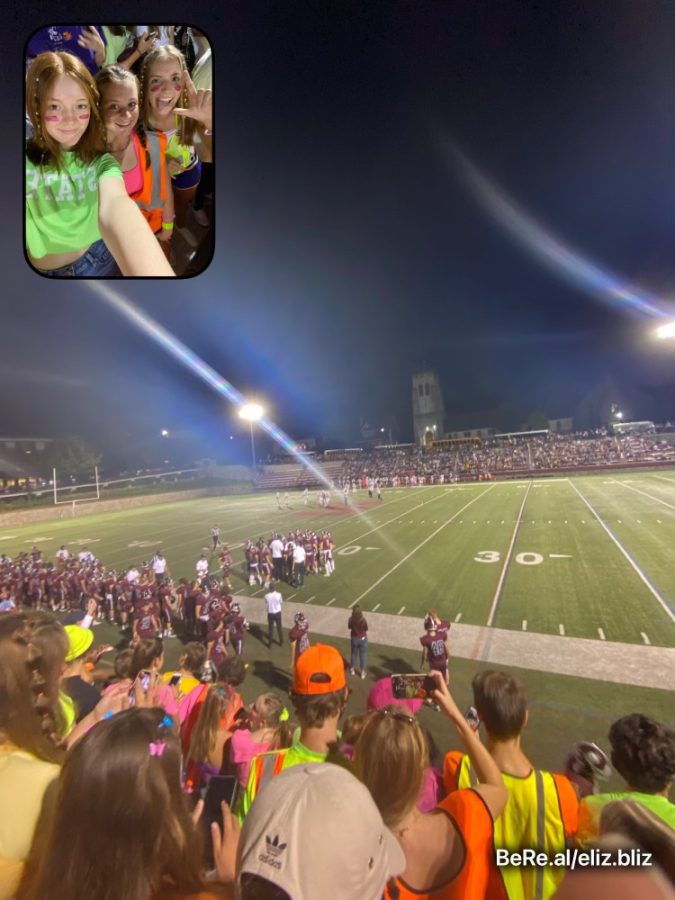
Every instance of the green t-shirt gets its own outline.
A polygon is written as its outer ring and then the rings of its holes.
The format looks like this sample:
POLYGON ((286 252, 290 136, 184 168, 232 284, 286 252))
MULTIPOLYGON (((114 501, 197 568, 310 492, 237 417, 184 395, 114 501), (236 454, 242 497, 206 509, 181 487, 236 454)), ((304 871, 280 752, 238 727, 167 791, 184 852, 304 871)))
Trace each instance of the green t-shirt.
POLYGON ((62 168, 36 166, 26 158, 26 246, 32 257, 38 259, 49 254, 67 253, 89 246, 102 238, 98 226, 99 192, 99 182, 106 177, 114 177, 122 181, 123 177, 119 165, 110 154, 104 154, 87 165, 77 158, 74 151, 62 152, 63 163, 62 168))
POLYGON ((603 807, 612 801, 632 800, 642 805, 672 828, 675 829, 675 804, 661 794, 648 794, 637 792, 628 791, 626 792, 612 792, 586 796, 580 803, 579 812, 579 830, 577 834, 577 839, 580 843, 585 844, 595 839, 599 832, 599 823, 603 807))
POLYGON ((129 32, 121 35, 114 35, 108 26, 103 25, 102 29, 106 39, 105 56, 103 63, 103 67, 115 64, 120 56, 133 39, 133 37, 129 32))

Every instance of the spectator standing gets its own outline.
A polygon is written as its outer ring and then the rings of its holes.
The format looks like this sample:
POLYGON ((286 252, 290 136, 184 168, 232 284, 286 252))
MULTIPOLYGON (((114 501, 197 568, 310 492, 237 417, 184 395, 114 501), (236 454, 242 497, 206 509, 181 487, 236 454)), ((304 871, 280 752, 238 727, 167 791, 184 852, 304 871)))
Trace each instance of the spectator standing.
MULTIPOLYGON (((528 720, 527 700, 522 684, 504 672, 485 670, 476 675, 472 683, 475 707, 486 732, 488 751, 499 769, 508 792, 506 808, 494 827, 494 848, 516 850, 536 846, 551 856, 564 850, 577 828, 578 801, 574 787, 566 776, 536 769, 521 749, 521 736, 528 720)), ((502 880, 510 900, 544 900, 553 896, 563 876, 563 869, 559 867, 522 867, 508 866, 491 873, 496 881, 502 880)), ((470 787, 480 781, 468 755, 452 751, 446 755, 444 763, 444 785, 448 792, 470 787)))
POLYGON ((247 786, 252 758, 260 754, 272 750, 290 746, 292 735, 288 724, 289 713, 281 698, 272 692, 260 695, 249 708, 247 718, 247 727, 235 728, 230 741, 230 762, 236 769, 236 775, 240 785, 244 790, 247 786))
POLYGON ((289 748, 259 755, 253 760, 246 792, 242 800, 241 817, 246 816, 261 788, 282 771, 298 764, 325 761, 331 750, 337 751, 338 734, 337 725, 347 703, 348 694, 342 657, 336 649, 328 645, 316 644, 301 655, 295 668, 291 698, 300 727, 289 748))
POLYGON ((355 666, 358 655, 360 676, 364 680, 366 676, 366 659, 368 643, 368 624, 359 605, 357 603, 353 608, 347 626, 350 631, 351 641, 351 659, 350 674, 355 676, 355 666))
POLYGON ((75 713, 75 722, 78 722, 91 712, 100 700, 100 695, 96 688, 83 676, 86 672, 87 654, 94 640, 93 632, 89 629, 76 625, 66 625, 65 630, 68 640, 68 649, 65 659, 66 667, 64 672, 62 685, 64 692, 74 701, 75 713))
POLYGON ((283 599, 281 593, 277 588, 275 582, 271 582, 269 591, 264 596, 267 609, 268 633, 268 645, 271 649, 272 643, 272 635, 274 627, 276 626, 280 646, 283 646, 282 617, 282 609, 283 599))

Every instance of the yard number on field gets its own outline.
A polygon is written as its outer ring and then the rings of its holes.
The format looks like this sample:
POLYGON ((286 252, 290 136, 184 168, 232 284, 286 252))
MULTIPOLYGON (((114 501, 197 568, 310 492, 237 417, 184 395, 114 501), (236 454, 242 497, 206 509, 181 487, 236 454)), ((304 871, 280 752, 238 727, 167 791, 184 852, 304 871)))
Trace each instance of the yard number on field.
MULTIPOLYGON (((544 556, 538 553, 526 551, 520 553, 515 556, 515 561, 520 564, 529 566, 541 564, 544 560, 544 556)), ((473 560, 481 563, 497 563, 501 560, 501 555, 499 551, 494 551, 487 550, 483 551, 479 551, 473 560)))

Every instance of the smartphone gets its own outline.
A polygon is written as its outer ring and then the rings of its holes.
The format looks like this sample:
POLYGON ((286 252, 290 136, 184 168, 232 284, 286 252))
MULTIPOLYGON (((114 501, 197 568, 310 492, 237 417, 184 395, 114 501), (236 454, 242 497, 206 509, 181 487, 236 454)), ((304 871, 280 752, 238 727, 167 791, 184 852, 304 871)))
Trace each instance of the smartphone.
POLYGON ((478 730, 480 723, 480 719, 477 712, 476 708, 473 706, 469 706, 466 711, 464 715, 467 722, 474 731, 478 730))
POLYGON ((204 799, 204 807, 202 815, 202 820, 209 832, 211 824, 215 822, 222 826, 222 817, 221 804, 224 800, 232 811, 237 798, 238 782, 234 776, 214 776, 210 781, 204 799))
POLYGON ((142 670, 137 677, 141 684, 142 689, 144 693, 148 691, 150 685, 152 674, 149 670, 142 670))
POLYGON ((391 676, 392 692, 395 699, 418 699, 423 700, 431 696, 431 692, 437 688, 436 683, 432 677, 427 674, 421 673, 407 673, 403 674, 395 674, 391 676))
POLYGON ((173 675, 172 676, 169 681, 169 686, 174 687, 179 685, 181 681, 182 676, 178 673, 177 673, 173 675))

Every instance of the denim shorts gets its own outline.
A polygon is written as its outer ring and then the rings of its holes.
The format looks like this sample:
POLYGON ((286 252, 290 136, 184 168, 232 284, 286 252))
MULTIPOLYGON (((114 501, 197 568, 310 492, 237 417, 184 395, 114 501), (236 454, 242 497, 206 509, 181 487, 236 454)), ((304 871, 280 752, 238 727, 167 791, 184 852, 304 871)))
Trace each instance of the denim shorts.
POLYGON ((112 277, 122 275, 117 264, 101 238, 89 247, 83 255, 72 264, 51 270, 43 270, 39 273, 50 277, 80 278, 87 277, 112 277))

